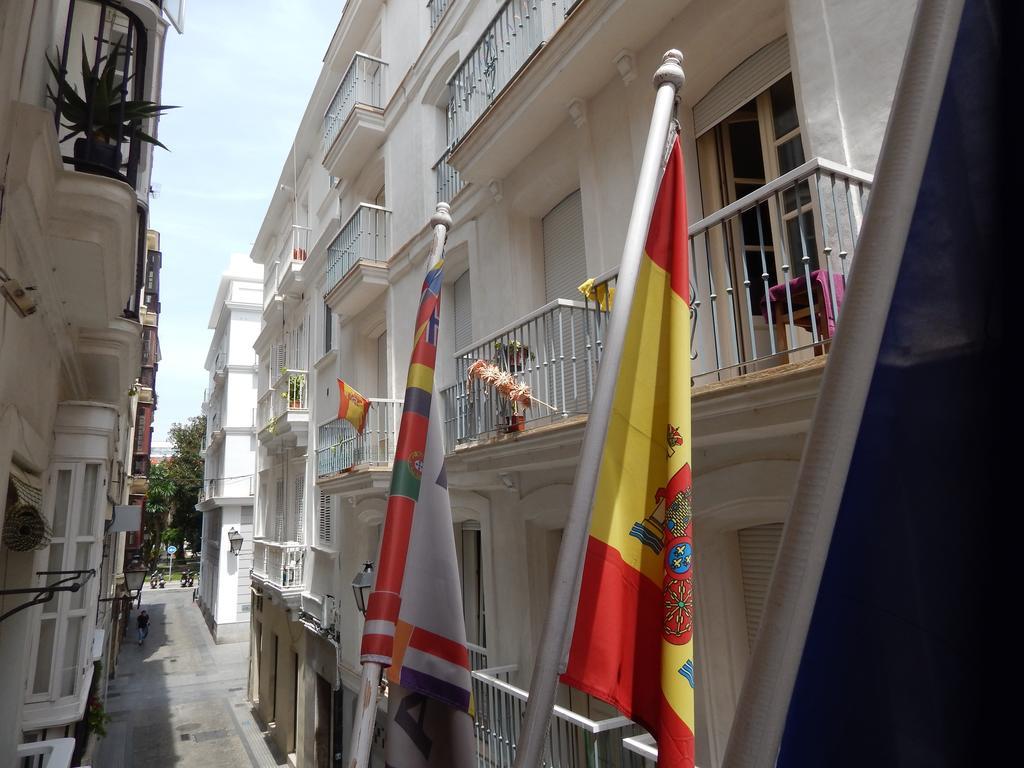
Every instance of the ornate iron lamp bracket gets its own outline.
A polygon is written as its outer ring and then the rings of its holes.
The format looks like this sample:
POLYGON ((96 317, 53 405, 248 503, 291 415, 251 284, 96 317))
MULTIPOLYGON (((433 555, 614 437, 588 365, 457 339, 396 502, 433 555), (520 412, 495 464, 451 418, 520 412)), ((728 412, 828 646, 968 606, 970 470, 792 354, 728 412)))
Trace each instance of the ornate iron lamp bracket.
POLYGON ((96 573, 95 568, 85 570, 53 571, 42 571, 36 572, 36 576, 59 576, 63 577, 50 584, 40 587, 0 590, 0 596, 8 595, 27 594, 35 595, 32 600, 15 607, 0 615, 0 623, 20 611, 30 607, 48 602, 59 592, 78 592, 96 573))

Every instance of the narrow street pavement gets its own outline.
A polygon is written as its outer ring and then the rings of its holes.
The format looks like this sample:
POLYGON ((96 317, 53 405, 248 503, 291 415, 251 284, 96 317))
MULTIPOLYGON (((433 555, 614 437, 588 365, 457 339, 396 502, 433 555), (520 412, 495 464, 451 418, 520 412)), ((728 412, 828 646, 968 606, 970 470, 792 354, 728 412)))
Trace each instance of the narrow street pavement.
POLYGON ((279 765, 269 750, 245 700, 248 664, 248 643, 215 644, 192 597, 192 590, 169 586, 162 590, 147 587, 142 592, 142 606, 151 616, 150 634, 142 646, 138 645, 133 614, 131 626, 120 651, 116 678, 110 682, 106 712, 112 717, 94 763, 97 768, 162 768, 173 766, 270 768, 279 765))

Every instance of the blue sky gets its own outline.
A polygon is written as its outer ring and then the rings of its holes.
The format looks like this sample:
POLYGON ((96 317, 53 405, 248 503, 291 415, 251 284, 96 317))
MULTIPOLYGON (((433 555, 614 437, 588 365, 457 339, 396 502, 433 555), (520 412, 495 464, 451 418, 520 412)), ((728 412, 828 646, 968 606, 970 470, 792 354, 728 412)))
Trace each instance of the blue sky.
POLYGON ((150 226, 160 232, 163 257, 159 337, 162 356, 157 379, 158 405, 153 439, 166 440, 169 427, 199 413, 208 373, 202 368, 211 336, 207 326, 220 275, 234 251, 249 254, 345 1, 341 0, 279 0, 247 4, 234 0, 195 0, 187 3, 184 36, 169 29, 164 64, 162 103, 182 106, 161 118, 159 137, 171 150, 155 149, 153 183, 160 191, 151 201, 150 226))

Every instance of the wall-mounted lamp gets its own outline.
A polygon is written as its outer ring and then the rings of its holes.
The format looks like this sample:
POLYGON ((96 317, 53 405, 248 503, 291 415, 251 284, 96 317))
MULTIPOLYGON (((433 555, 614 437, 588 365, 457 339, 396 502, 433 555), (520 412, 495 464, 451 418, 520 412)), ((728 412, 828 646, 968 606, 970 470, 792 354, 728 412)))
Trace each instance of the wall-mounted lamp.
POLYGON ((364 563, 363 570, 356 575, 352 582, 352 587, 357 608, 365 617, 368 597, 374 583, 373 563, 368 561, 364 563))
POLYGON ((243 542, 243 536, 233 527, 229 530, 227 535, 231 552, 237 557, 240 553, 243 542))

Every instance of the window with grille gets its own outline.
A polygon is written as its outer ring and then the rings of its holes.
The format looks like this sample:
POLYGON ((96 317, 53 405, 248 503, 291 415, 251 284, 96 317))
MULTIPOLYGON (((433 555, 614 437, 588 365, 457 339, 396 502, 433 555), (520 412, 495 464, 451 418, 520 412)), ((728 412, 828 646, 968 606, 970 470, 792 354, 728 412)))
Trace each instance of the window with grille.
POLYGON ((321 545, 331 545, 333 542, 332 529, 332 496, 321 491, 319 497, 318 522, 318 540, 321 545))

